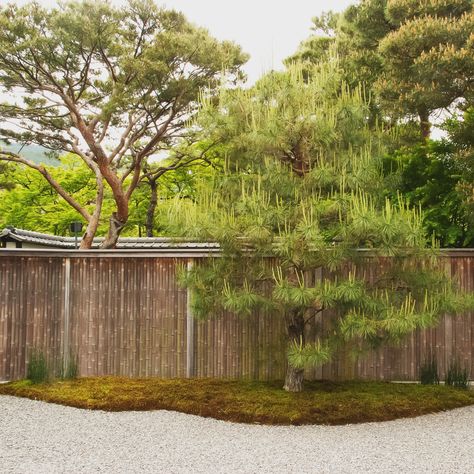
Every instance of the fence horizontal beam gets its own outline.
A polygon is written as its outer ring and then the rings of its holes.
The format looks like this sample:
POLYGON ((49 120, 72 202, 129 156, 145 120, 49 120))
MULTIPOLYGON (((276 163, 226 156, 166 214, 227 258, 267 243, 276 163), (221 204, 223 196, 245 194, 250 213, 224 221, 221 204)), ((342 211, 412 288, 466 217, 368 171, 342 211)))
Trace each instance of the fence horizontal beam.
MULTIPOLYGON (((100 257, 115 258, 130 258, 139 257, 144 258, 155 257, 170 258, 168 257, 186 258, 191 257, 202 258, 219 255, 221 251, 216 247, 207 248, 196 243, 196 247, 179 247, 181 246, 151 249, 134 249, 84 250, 57 249, 49 248, 25 248, 21 249, 11 248, 0 249, 0 258, 13 256, 32 257, 51 257, 62 258, 67 257, 94 258, 100 257)), ((439 249, 440 256, 445 257, 474 257, 474 248, 463 249, 453 248, 439 249)), ((368 256, 375 252, 370 249, 359 249, 359 252, 368 256)))

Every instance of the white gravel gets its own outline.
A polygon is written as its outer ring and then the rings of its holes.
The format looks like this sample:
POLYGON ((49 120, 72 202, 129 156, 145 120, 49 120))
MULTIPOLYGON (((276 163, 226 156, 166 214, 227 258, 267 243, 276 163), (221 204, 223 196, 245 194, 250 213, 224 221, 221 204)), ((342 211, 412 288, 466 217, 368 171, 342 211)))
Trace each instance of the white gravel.
POLYGON ((474 473, 474 406, 438 414, 390 422, 340 426, 273 427, 254 425, 235 424, 166 411, 112 413, 82 410, 7 396, 0 396, 0 473, 142 473, 146 472, 161 473, 363 473, 474 473))

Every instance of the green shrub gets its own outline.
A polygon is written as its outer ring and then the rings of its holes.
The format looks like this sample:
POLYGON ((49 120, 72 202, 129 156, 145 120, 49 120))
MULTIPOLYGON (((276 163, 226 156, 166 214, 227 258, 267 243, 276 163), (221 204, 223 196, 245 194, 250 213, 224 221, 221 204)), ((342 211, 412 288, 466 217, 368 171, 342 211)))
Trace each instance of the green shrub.
POLYGON ((428 384, 426 385, 435 384, 439 384, 439 379, 437 362, 436 357, 431 353, 430 356, 426 358, 420 368, 420 378, 421 384, 428 384))
POLYGON ((462 368, 459 358, 454 358, 456 359, 452 359, 447 371, 446 377, 445 384, 457 388, 467 389, 468 385, 469 377, 467 368, 462 368))
POLYGON ((49 381, 49 370, 47 362, 43 352, 34 348, 31 352, 27 369, 27 379, 35 384, 42 383, 49 381))

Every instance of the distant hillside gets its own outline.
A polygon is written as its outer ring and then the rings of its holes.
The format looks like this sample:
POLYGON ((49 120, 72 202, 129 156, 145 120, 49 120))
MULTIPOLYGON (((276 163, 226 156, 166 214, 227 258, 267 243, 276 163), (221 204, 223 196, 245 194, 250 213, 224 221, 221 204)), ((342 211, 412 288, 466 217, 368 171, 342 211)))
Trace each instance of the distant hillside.
POLYGON ((53 158, 47 156, 48 150, 38 145, 25 145, 22 149, 20 144, 13 144, 7 145, 3 143, 0 143, 0 148, 11 152, 18 153, 21 151, 21 156, 36 163, 42 163, 47 165, 56 166, 60 166, 60 161, 53 158))

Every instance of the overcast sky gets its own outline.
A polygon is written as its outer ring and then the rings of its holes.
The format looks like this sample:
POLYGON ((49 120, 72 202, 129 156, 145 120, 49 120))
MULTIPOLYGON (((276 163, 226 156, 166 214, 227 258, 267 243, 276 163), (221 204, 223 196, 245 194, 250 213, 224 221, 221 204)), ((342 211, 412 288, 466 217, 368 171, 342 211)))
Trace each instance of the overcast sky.
MULTIPOLYGON (((171 0, 160 1, 156 0, 158 4, 182 11, 190 21, 205 27, 217 38, 233 40, 252 56, 245 69, 250 81, 254 82, 265 70, 282 68, 282 60, 294 53, 300 42, 310 35, 311 18, 327 10, 341 11, 356 0, 334 0, 330 2, 318 0, 171 0)), ((55 5, 55 0, 38 0, 41 5, 55 5)), ((23 4, 27 0, 17 0, 12 3, 23 4)))

